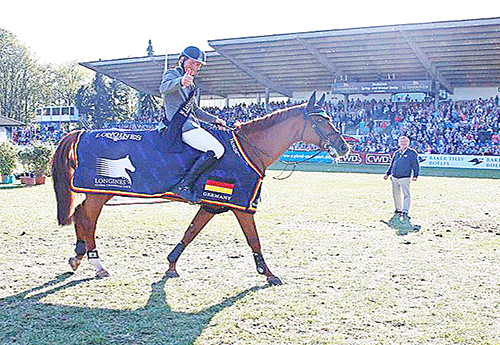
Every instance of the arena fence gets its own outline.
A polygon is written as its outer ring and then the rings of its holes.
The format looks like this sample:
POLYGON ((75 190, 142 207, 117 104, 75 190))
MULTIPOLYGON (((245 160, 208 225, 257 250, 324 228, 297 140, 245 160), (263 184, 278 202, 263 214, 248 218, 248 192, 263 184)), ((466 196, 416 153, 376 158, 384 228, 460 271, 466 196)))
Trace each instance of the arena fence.
MULTIPOLYGON (((345 157, 335 160, 324 151, 316 155, 315 151, 300 151, 287 151, 281 156, 279 161, 270 167, 270 169, 277 170, 291 170, 290 165, 296 170, 304 171, 345 172, 374 173, 384 174, 391 160, 391 154, 383 153, 360 153, 354 152, 345 157)), ((434 176, 466 177, 481 178, 500 178, 500 156, 494 156, 446 155, 428 154, 419 154, 419 158, 421 170, 421 175, 434 176)))

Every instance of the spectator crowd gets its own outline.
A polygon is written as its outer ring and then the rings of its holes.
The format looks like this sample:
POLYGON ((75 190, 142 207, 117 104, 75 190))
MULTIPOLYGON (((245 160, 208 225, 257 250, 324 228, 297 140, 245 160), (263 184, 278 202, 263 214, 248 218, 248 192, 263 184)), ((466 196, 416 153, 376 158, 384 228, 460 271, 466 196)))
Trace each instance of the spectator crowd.
POLYGON ((469 101, 442 101, 437 108, 433 103, 406 103, 398 104, 385 101, 355 102, 346 115, 343 111, 334 111, 336 120, 342 128, 353 126, 359 140, 353 147, 353 151, 364 152, 377 152, 384 153, 396 151, 398 144, 399 135, 405 135, 411 138, 413 148, 419 153, 466 155, 500 155, 499 137, 500 119, 500 106, 498 96, 487 100, 480 99, 469 101))
MULTIPOLYGON (((418 153, 452 154, 457 155, 500 155, 499 133, 500 129, 500 107, 499 96, 494 98, 465 101, 441 101, 436 108, 434 102, 394 102, 387 100, 350 100, 346 110, 344 102, 328 103, 326 107, 327 112, 332 118, 335 125, 345 134, 357 139, 353 144, 352 150, 356 152, 377 153, 388 153, 397 150, 399 135, 406 135, 411 138, 411 145, 418 153)), ((245 122, 264 115, 275 110, 293 105, 289 102, 270 102, 267 112, 263 104, 241 104, 226 108, 206 107, 205 110, 224 119, 231 125, 237 121, 245 122)), ((33 140, 57 142, 70 128, 66 126, 42 126, 36 122, 24 127, 13 130, 13 141, 22 144, 27 144, 33 140)), ((157 125, 157 118, 106 124, 105 128, 152 129, 157 125)), ((298 143, 291 149, 312 149, 310 145, 298 143)))

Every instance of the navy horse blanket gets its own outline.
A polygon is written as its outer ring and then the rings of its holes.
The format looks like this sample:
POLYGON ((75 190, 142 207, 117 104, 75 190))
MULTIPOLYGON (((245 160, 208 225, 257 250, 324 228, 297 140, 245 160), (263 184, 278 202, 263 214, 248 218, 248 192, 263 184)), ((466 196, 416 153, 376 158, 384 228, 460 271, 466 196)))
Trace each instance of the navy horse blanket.
MULTIPOLYGON (((183 143, 181 152, 171 152, 166 138, 157 130, 144 130, 146 131, 107 129, 107 130, 80 131, 75 147, 77 165, 71 180, 71 189, 76 192, 87 193, 108 194, 135 197, 172 198, 180 198, 170 191, 183 177, 202 153, 183 143)), ((233 208, 253 213, 257 207, 263 175, 248 158, 234 132, 208 129, 225 147, 225 153, 220 160, 204 172, 196 182, 193 188, 204 204, 233 208)))

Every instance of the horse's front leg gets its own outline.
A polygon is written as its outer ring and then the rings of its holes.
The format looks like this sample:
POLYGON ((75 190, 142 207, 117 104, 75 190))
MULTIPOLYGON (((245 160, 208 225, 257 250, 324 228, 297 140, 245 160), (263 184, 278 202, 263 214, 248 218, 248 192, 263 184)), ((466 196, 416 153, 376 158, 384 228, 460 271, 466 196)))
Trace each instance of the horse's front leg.
POLYGON ((261 251, 261 247, 260 242, 257 231, 253 214, 251 214, 239 211, 233 210, 244 233, 248 244, 251 248, 253 252, 254 259, 256 264, 257 272, 266 276, 267 280, 270 285, 280 285, 282 284, 281 280, 272 273, 265 262, 261 251))
POLYGON ((213 217, 216 214, 205 211, 202 206, 199 210, 191 222, 182 239, 167 257, 169 262, 169 268, 166 273, 167 277, 179 277, 179 274, 177 273, 176 266, 177 261, 185 248, 200 232, 205 226, 213 217))

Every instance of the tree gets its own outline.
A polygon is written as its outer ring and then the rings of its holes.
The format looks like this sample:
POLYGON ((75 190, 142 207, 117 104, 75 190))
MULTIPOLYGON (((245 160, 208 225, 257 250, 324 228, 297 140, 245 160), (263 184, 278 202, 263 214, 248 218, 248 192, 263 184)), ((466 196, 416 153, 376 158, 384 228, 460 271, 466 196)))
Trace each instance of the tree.
POLYGON ((91 123, 97 128, 102 128, 106 122, 113 122, 129 120, 133 120, 137 104, 137 92, 128 86, 116 80, 112 80, 101 74, 97 73, 91 85, 80 87, 76 95, 75 105, 79 108, 80 117, 91 123))
MULTIPOLYGON (((154 97, 148 94, 141 94, 142 98, 141 99, 141 112, 140 110, 141 117, 148 119, 152 119, 159 116, 158 115, 161 107, 160 103, 157 98, 154 97)), ((140 121, 143 119, 137 119, 140 121)))
POLYGON ((17 37, 10 32, 4 29, 0 29, 0 114, 4 116, 27 122, 34 116, 34 111, 36 107, 42 105, 47 95, 41 90, 44 86, 44 66, 38 65, 29 49, 19 43, 17 37))
POLYGON ((93 124, 98 128, 103 128, 104 123, 111 120, 115 115, 113 108, 113 101, 111 96, 109 84, 102 73, 96 73, 94 80, 92 84, 93 91, 91 101, 93 105, 93 112, 91 115, 93 124))
POLYGON ((93 112, 94 108, 92 102, 92 93, 90 85, 81 86, 77 92, 75 99, 75 104, 79 111, 80 118, 81 122, 85 124, 86 128, 88 125, 89 117, 93 112))
POLYGON ((38 63, 34 54, 27 48, 19 43, 15 35, 4 29, 0 29, 0 114, 4 116, 27 122, 34 118, 36 108, 49 105, 56 106, 69 106, 75 104, 78 91, 82 86, 87 85, 91 82, 91 73, 73 61, 64 63, 59 65, 45 64, 38 63))
MULTIPOLYGON (((138 100, 137 92, 119 81, 111 80, 98 72, 92 81, 91 72, 78 65, 75 61, 67 62, 59 65, 45 64, 39 64, 34 55, 30 50, 18 42, 17 37, 7 30, 0 29, 0 115, 27 122, 33 119, 37 108, 45 106, 65 106, 76 105, 83 120, 94 124, 94 127, 102 128, 105 122, 133 119, 136 112, 138 100)), ((149 116, 157 111, 157 104, 153 98, 144 100, 142 111, 149 116)))
POLYGON ((76 97, 78 91, 81 87, 90 83, 91 79, 90 72, 78 65, 77 61, 72 61, 57 65, 51 66, 50 75, 52 79, 51 86, 51 104, 58 106, 68 106, 75 105, 76 97))
POLYGON ((115 114, 113 121, 120 121, 129 120, 133 119, 136 107, 137 100, 136 96, 137 92, 128 86, 119 81, 113 79, 110 84, 110 89, 111 95, 113 102, 113 107, 115 114))

